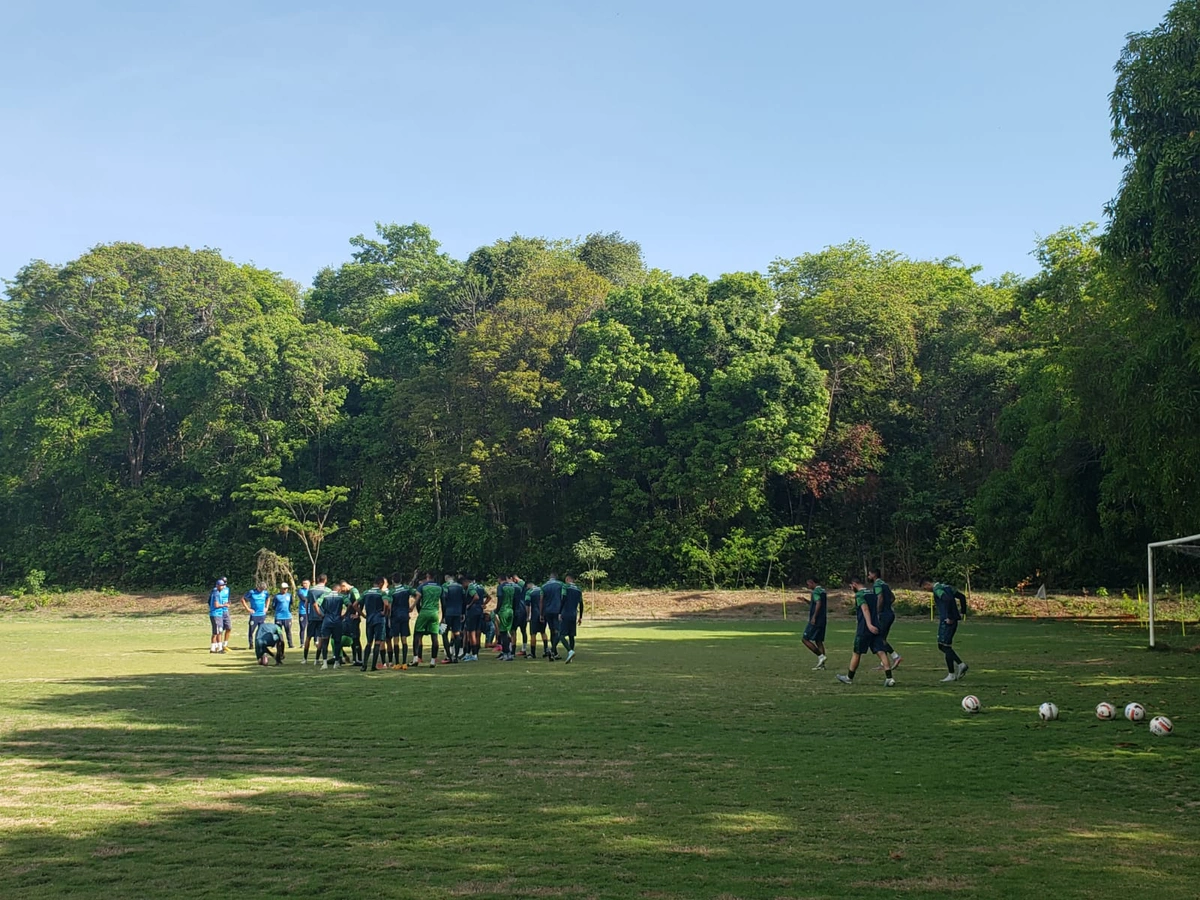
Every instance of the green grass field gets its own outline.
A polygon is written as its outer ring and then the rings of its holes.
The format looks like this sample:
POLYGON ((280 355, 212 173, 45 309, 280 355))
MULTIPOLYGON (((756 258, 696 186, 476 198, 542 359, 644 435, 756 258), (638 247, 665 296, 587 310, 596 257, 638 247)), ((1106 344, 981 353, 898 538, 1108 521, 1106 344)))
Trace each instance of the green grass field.
POLYGON ((892 637, 906 657, 893 690, 865 668, 852 688, 834 682, 834 665, 844 671, 852 623, 831 626, 831 671, 815 673, 791 623, 647 623, 583 627, 575 664, 493 662, 400 673, 318 672, 291 656, 283 668, 260 669, 245 650, 218 658, 208 654, 205 617, 56 618, 8 616, 0 633, 0 767, 0 896, 10 900, 71 894, 149 897, 212 896, 681 898, 918 897, 1196 897, 1200 889, 1200 720, 1195 714, 1200 655, 1143 650, 1143 631, 1096 624, 971 621, 959 632, 959 650, 973 668, 963 684, 945 685, 929 622, 900 621, 892 637), (1121 705, 1133 698, 1175 720, 1176 735, 1161 739, 1126 721, 1100 723, 1091 711, 1104 698, 1121 705), (1046 698, 1060 705, 1062 720, 1042 725, 1035 709, 1046 698), (981 697, 985 711, 968 717, 958 703, 968 691, 981 697))

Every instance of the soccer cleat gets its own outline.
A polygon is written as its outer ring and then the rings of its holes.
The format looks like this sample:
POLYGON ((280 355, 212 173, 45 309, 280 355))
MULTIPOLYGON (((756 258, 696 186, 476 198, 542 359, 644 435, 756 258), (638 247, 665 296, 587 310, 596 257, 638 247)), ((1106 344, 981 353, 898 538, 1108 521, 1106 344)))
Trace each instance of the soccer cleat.
POLYGON ((895 678, 885 678, 884 683, 884 687, 894 687, 896 683, 895 678))
POLYGON ((957 663, 956 672, 957 680, 961 680, 965 675, 969 668, 969 666, 964 662, 957 663))
POLYGON ((823 661, 819 661, 813 668, 814 671, 822 671, 826 669, 825 663, 823 661))
POLYGON ((892 669, 897 668, 901 664, 903 657, 898 653, 894 653, 892 656, 892 669))
POLYGON ((414 656, 411 664, 415 667, 419 667, 421 664, 421 658, 418 656, 414 656))
POLYGON ((955 673, 950 673, 940 681, 943 683, 945 683, 957 681, 959 676, 955 673))
POLYGON ((844 684, 852 684, 853 680, 849 676, 838 673, 835 677, 840 682, 844 684))
POLYGON ((328 664, 326 660, 322 659, 319 663, 318 667, 320 670, 324 670, 328 668, 328 664))
POLYGON ((436 666, 437 662, 436 658, 431 658, 429 662, 429 667, 432 668, 436 666))
POLYGON ((572 649, 568 651, 566 659, 566 663, 570 663, 574 657, 576 652, 576 651, 572 649))

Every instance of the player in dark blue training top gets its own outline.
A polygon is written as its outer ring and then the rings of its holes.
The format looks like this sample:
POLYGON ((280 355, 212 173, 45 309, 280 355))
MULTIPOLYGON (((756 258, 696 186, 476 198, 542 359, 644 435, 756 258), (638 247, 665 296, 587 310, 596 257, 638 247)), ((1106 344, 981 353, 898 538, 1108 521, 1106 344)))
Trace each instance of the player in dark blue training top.
POLYGON ((923 589, 932 590, 938 618, 938 648, 943 652, 949 674, 941 681, 950 682, 962 679, 970 667, 958 655, 952 645, 959 621, 967 615, 967 597, 949 584, 935 583, 929 578, 923 578, 920 583, 923 589))
MULTIPOLYGON (((566 575, 562 595, 562 602, 558 634, 560 639, 568 649, 566 663, 570 663, 576 655, 575 644, 578 624, 583 618, 583 596, 582 591, 576 583, 573 576, 566 575)), ((557 640, 553 653, 558 656, 557 640)))
POLYGON ((826 657, 824 642, 826 631, 828 599, 826 590, 811 576, 805 581, 810 591, 810 605, 808 623, 803 633, 802 640, 805 646, 819 658, 813 670, 825 670, 826 657))
POLYGON ((279 625, 272 623, 263 623, 259 628, 256 634, 254 648, 255 656, 261 665, 268 665, 269 658, 273 655, 276 665, 282 665, 284 657, 284 636, 279 625))
POLYGON ((902 661, 902 657, 889 642, 890 631, 895 621, 894 602, 895 598, 894 593, 888 584, 882 579, 880 570, 873 568, 868 570, 868 578, 873 581, 873 590, 876 595, 876 607, 879 615, 878 624, 881 638, 885 652, 890 655, 893 669, 897 668, 902 661))
POLYGON ((550 632, 552 650, 547 658, 551 661, 555 661, 560 658, 557 652, 557 646, 559 642, 559 620, 561 615, 564 584, 557 579, 557 574, 552 572, 549 579, 541 588, 541 618, 546 624, 550 632))
POLYGON ((447 662, 456 663, 460 661, 463 650, 463 620, 466 604, 466 589, 461 575, 456 578, 446 575, 441 599, 442 607, 442 616, 446 629, 444 640, 447 662))
POLYGON ((872 589, 866 588, 861 578, 853 578, 850 583, 856 592, 857 627, 849 669, 847 675, 837 674, 836 678, 843 683, 852 684, 863 653, 871 653, 878 656, 885 669, 884 685, 890 687, 895 685, 889 658, 884 650, 877 623, 876 595, 872 589))
POLYGON ((322 622, 316 658, 320 663, 320 668, 324 669, 330 666, 330 647, 332 644, 332 667, 336 668, 341 665, 341 652, 343 633, 342 613, 346 606, 347 598, 342 593, 329 591, 321 597, 322 622))
POLYGON ((387 591, 387 580, 382 577, 375 577, 372 583, 372 587, 361 596, 362 614, 366 624, 366 644, 360 669, 365 672, 368 668, 368 655, 371 659, 370 671, 378 671, 379 656, 385 651, 387 639, 387 627, 390 611, 390 597, 387 591))

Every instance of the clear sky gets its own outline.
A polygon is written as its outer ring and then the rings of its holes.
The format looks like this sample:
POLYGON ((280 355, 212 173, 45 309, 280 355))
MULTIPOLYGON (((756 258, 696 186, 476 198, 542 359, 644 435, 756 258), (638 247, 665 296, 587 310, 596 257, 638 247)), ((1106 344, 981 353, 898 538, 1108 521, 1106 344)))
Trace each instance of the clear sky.
POLYGON ((641 242, 649 263, 682 274, 764 269, 770 261, 856 238, 918 258, 960 257, 989 276, 1035 269, 1029 253, 1038 235, 1101 217, 1118 184, 1120 164, 1111 157, 1107 100, 1125 34, 1155 27, 1169 6, 1168 0, 882 0, 522 2, 227 2, 18 2, 0 3, 0 278, 36 257, 63 263, 95 244, 115 240, 211 247, 308 283, 319 268, 348 258, 347 239, 380 221, 425 222, 454 257, 513 233, 569 238, 612 229, 641 242))

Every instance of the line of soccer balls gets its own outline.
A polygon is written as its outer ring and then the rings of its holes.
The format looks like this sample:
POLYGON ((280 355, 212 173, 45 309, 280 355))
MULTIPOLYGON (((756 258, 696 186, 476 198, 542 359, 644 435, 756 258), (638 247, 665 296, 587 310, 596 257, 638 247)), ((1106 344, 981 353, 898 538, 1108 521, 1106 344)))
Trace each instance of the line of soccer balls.
MULTIPOLYGON (((1164 716, 1154 716, 1149 723, 1149 728, 1152 734, 1162 738, 1173 733, 1173 724, 1170 719, 1164 716)), ((1124 717, 1133 723, 1145 720, 1146 712, 1143 706, 1136 702, 1129 702, 1124 709, 1124 717)), ((1117 708, 1112 704, 1104 700, 1097 705, 1095 712, 1097 718, 1106 721, 1117 719, 1117 708)), ((1055 721, 1059 715, 1058 707, 1052 702, 1043 702, 1039 708, 1039 718, 1045 722, 1055 721)), ((983 706, 976 695, 968 695, 962 699, 962 708, 969 713, 978 713, 983 706)))

